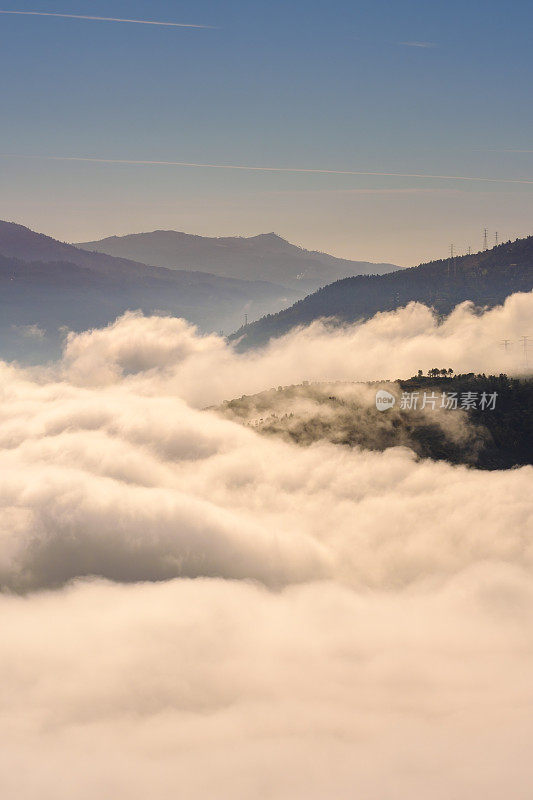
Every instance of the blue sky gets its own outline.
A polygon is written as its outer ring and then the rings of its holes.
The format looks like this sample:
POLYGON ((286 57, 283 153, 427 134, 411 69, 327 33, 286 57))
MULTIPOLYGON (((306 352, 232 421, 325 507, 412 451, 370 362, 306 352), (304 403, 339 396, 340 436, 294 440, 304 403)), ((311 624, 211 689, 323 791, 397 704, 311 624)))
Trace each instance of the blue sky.
POLYGON ((165 227, 212 235, 251 234, 274 229, 297 243, 351 257, 410 263, 443 254, 453 240, 458 250, 470 245, 477 250, 484 225, 504 238, 531 233, 533 184, 425 180, 403 177, 238 171, 188 167, 46 160, 43 156, 207 163, 533 180, 533 153, 507 152, 533 149, 531 88, 533 11, 530 3, 468 2, 258 2, 83 0, 0 1, 0 11, 24 11, 162 21, 212 27, 185 28, 26 15, 0 14, 1 109, 0 146, 0 160, 0 215, 70 240, 165 227))

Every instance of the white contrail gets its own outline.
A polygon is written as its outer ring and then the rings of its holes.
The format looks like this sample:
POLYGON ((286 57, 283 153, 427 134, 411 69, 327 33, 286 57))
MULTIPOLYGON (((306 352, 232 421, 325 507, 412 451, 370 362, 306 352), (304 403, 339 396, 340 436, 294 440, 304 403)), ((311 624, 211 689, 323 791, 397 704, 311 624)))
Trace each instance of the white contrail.
POLYGON ((432 42, 420 41, 402 41, 397 44, 403 46, 427 49, 431 49, 436 47, 436 44, 432 42))
POLYGON ((57 161, 85 162, 94 163, 128 165, 168 166, 210 169, 233 170, 282 173, 294 173, 338 175, 409 178, 431 180, 466 181, 533 185, 533 179, 496 178, 475 176, 445 175, 418 173, 407 173, 368 171, 340 170, 314 168, 280 167, 227 164, 198 163, 194 162, 149 160, 114 159, 74 156, 42 156, 11 154, 0 154, 0 158, 33 159, 57 161))
POLYGON ((0 10, 0 14, 11 15, 40 16, 65 18, 72 19, 98 21, 128 23, 169 27, 192 28, 212 28, 212 26, 193 24, 133 19, 113 18, 84 15, 67 14, 51 12, 21 11, 10 11, 0 10))

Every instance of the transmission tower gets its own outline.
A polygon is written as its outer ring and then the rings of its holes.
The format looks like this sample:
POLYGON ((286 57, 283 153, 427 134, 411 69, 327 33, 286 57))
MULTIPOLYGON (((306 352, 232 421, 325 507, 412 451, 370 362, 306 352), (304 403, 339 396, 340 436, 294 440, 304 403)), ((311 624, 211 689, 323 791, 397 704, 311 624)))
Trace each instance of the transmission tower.
POLYGON ((448 279, 450 278, 450 274, 452 271, 454 278, 456 273, 455 252, 454 246, 453 242, 450 246, 450 259, 448 262, 448 279))
POLYGON ((485 227, 484 232, 484 238, 483 249, 486 251, 488 248, 488 231, 485 227))
POLYGON ((520 338, 523 348, 524 359, 524 363, 527 368, 528 365, 528 341, 530 337, 528 335, 524 335, 520 337, 520 338))
POLYGON ((507 339, 505 339, 500 341, 505 351, 507 351, 509 347, 512 343, 512 341, 507 339))
POLYGON ((497 247, 499 243, 499 235, 497 230, 495 233, 495 246, 497 247))

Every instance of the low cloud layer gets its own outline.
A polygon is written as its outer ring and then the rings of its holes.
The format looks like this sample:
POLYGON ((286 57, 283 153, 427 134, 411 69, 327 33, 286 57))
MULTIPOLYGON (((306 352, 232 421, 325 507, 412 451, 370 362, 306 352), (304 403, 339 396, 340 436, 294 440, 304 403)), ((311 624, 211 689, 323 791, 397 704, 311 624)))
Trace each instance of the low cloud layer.
POLYGON ((531 467, 491 473, 421 461, 403 447, 376 454, 322 444, 303 449, 265 437, 200 408, 235 395, 307 378, 396 377, 430 365, 499 372, 508 354, 498 349, 498 338, 515 338, 533 301, 525 294, 480 317, 464 306, 439 328, 421 306, 381 316, 362 326, 330 332, 322 324, 292 335, 257 354, 237 355, 218 337, 199 337, 184 321, 128 316, 107 329, 70 337, 62 364, 53 372, 0 365, 0 565, 2 625, 0 675, 4 692, 0 764, 2 795, 10 800, 94 800, 111 795, 123 798, 243 798, 408 797, 416 800, 525 798, 533 776, 526 750, 531 739, 533 574, 531 467))
POLYGON ((26 600, 6 597, 2 602, 2 656, 0 667, 4 696, 0 761, 4 797, 45 800, 87 799, 115 796, 130 800, 215 797, 223 799, 364 797, 373 800, 408 797, 417 800, 528 798, 533 775, 530 756, 533 595, 530 574, 521 569, 483 563, 448 580, 445 585, 404 593, 356 592, 331 582, 290 587, 278 595, 254 585, 216 580, 183 581, 129 587, 94 583, 26 600))
POLYGON ((88 386, 109 386, 121 379, 140 392, 177 395, 196 407, 220 403, 224 400, 283 384, 300 383, 305 380, 377 380, 403 378, 434 367, 451 367, 457 372, 474 372, 520 374, 526 366, 520 340, 533 315, 533 293, 511 295, 503 305, 481 314, 468 302, 461 304, 441 325, 428 307, 415 303, 395 312, 378 314, 368 322, 334 329, 320 321, 274 340, 262 350, 239 354, 219 336, 197 336, 195 329, 180 319, 126 315, 107 328, 70 336, 66 345, 62 374, 74 384, 88 386), (512 341, 507 350, 502 345, 505 339, 512 341))

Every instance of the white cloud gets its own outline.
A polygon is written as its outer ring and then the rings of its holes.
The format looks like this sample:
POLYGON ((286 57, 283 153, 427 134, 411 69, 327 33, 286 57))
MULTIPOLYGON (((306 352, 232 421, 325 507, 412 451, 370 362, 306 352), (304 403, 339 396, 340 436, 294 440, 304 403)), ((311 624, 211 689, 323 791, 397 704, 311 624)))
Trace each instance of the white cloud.
POLYGON ((453 368, 456 372, 519 373, 525 366, 519 339, 533 315, 533 293, 512 295, 502 306, 480 314, 468 303, 462 303, 441 325, 428 308, 414 302, 396 312, 379 314, 366 323, 331 329, 322 321, 291 332, 261 350, 238 354, 218 336, 198 336, 194 328, 182 320, 127 314, 105 329, 69 336, 62 369, 69 380, 80 385, 110 385, 123 380, 138 391, 154 394, 175 394, 197 407, 220 403, 226 399, 276 386, 308 380, 341 380, 358 381, 402 378, 436 366, 453 368), (503 338, 514 342, 507 351, 501 347, 503 338))
POLYGON ((530 764, 533 579, 531 468, 489 473, 416 460, 405 448, 375 454, 321 444, 306 449, 269 439, 193 406, 294 379, 311 369, 356 378, 374 370, 402 372, 410 366, 438 363, 496 370, 505 354, 495 345, 503 329, 511 339, 531 309, 532 296, 522 295, 479 317, 463 306, 441 327, 418 305, 333 333, 320 326, 295 333, 258 354, 237 355, 218 337, 199 337, 184 321, 128 315, 109 328, 69 338, 63 363, 55 373, 0 365, 0 575, 5 591, 1 597, 0 678, 4 692, 0 766, 5 800, 92 800, 118 795, 125 800, 216 797, 225 800, 317 798, 360 795, 373 800, 396 796, 422 800, 526 798, 533 774, 530 764))
POLYGON ((12 326, 13 329, 25 338, 42 339, 44 338, 46 331, 41 328, 35 324, 31 324, 27 325, 16 325, 12 326))
POLYGON ((394 797, 470 800, 472 796, 495 800, 508 795, 526 800, 533 775, 528 751, 533 731, 530 714, 533 596, 529 571, 482 563, 441 586, 409 592, 357 592, 333 582, 307 584, 272 594, 256 585, 215 580, 182 581, 126 587, 93 582, 50 594, 3 599, 0 674, 4 691, 1 751, 3 795, 7 800, 90 800, 118 794, 126 800, 215 797, 228 800, 267 796, 281 800, 353 796, 354 792, 372 800, 394 797))

